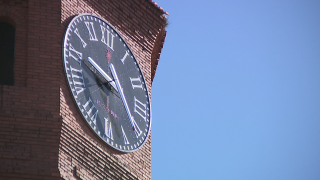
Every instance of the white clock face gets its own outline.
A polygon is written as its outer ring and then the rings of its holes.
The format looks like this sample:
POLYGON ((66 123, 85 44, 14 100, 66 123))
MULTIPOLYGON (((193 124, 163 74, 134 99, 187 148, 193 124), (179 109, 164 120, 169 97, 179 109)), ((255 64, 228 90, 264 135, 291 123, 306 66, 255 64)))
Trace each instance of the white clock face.
POLYGON ((63 55, 66 78, 73 97, 78 108, 84 119, 95 133, 107 144, 117 150, 124 152, 132 152, 142 147, 146 140, 151 128, 151 107, 147 87, 141 70, 133 54, 126 43, 121 37, 106 21, 101 18, 91 14, 80 14, 72 19, 66 31, 63 47, 63 55))

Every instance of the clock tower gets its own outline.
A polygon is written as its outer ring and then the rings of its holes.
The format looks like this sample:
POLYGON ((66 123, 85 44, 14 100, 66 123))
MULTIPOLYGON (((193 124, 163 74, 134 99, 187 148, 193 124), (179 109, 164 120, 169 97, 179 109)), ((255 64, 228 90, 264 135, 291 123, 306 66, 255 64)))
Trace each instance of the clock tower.
POLYGON ((151 88, 166 33, 166 12, 154 2, 150 0, 123 0, 119 1, 105 0, 54 0, 50 1, 32 0, 0 0, 0 128, 0 179, 151 179, 151 129, 152 121, 151 88))

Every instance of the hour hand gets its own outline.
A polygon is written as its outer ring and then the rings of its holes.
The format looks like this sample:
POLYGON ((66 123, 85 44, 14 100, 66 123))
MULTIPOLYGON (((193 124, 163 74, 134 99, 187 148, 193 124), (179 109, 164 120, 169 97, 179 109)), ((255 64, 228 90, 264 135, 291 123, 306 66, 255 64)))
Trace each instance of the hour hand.
POLYGON ((114 79, 109 78, 111 77, 106 74, 108 73, 105 73, 99 65, 95 63, 95 61, 90 57, 88 57, 88 61, 99 73, 104 79, 106 81, 118 92, 118 89, 114 81, 112 80, 114 79))

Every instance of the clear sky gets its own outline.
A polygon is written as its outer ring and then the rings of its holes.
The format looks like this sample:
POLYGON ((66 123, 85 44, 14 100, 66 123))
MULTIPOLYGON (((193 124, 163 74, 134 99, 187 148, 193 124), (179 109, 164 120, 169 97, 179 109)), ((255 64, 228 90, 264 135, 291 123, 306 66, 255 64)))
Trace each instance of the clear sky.
POLYGON ((168 20, 167 35, 152 88, 152 106, 153 110, 152 133, 152 180, 200 179, 227 180, 320 180, 320 0, 183 0, 154 0, 169 13, 168 20))

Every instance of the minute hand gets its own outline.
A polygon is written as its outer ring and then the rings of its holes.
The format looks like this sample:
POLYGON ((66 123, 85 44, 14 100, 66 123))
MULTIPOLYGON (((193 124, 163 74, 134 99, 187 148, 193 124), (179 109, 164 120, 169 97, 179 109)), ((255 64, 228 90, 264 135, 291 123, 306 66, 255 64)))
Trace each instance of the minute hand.
POLYGON ((123 103, 127 112, 127 114, 129 117, 130 122, 134 131, 135 131, 135 126, 133 122, 133 116, 132 116, 129 108, 124 94, 118 79, 118 77, 114 67, 112 63, 110 63, 109 67, 113 76, 113 77, 115 81, 115 83, 118 89, 118 93, 119 92, 123 103))

